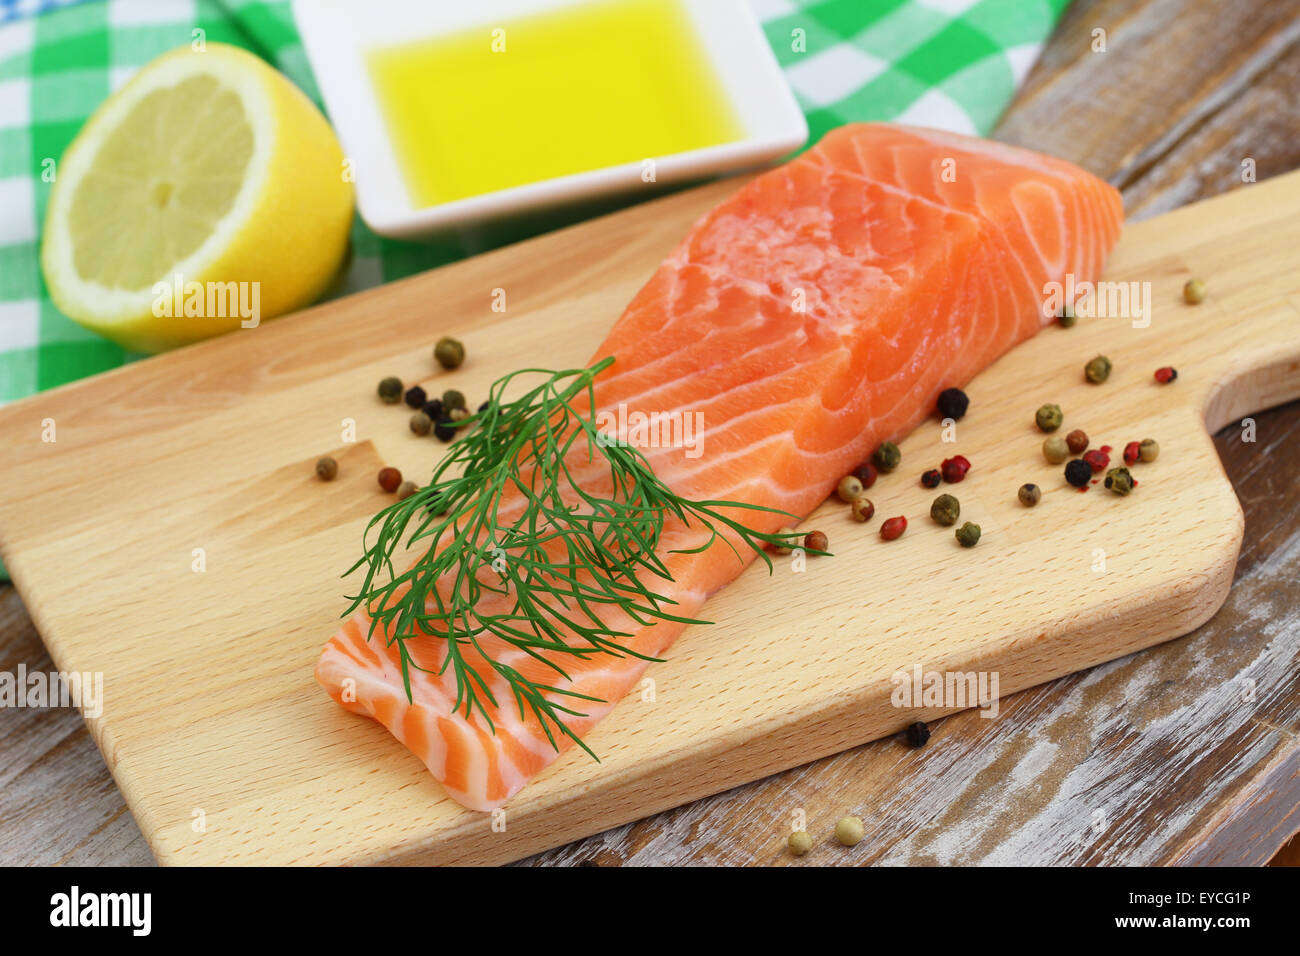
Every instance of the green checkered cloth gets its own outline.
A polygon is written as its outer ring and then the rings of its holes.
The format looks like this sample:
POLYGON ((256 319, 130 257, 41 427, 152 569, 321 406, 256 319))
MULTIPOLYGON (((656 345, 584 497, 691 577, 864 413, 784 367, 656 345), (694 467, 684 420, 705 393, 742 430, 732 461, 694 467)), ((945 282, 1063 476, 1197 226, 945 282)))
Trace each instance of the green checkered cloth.
MULTIPOLYGON (((65 318, 49 299, 38 264, 39 232, 51 186, 41 173, 59 158, 90 113, 136 69, 167 50, 190 43, 199 29, 207 41, 235 44, 263 56, 319 102, 319 95, 286 0, 94 0, 55 7, 50 0, 0 0, 0 404, 107 369, 136 357, 65 318)), ((813 142, 831 128, 848 121, 887 120, 986 134, 1004 109, 1068 0, 752 0, 767 36, 808 118, 813 142)), ((419 272, 481 250, 453 241, 428 246, 379 238, 357 219, 352 230, 352 259, 340 292, 350 292, 419 272)))

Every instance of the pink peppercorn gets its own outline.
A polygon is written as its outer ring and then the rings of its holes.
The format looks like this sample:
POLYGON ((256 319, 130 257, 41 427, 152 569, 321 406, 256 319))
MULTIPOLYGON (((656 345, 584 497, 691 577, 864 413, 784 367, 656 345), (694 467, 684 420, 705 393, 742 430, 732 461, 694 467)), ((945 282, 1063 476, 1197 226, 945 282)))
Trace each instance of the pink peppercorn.
POLYGON ((941 471, 943 479, 950 483, 956 483, 962 481, 971 467, 969 460, 963 456, 957 455, 952 458, 946 459, 941 463, 941 471))

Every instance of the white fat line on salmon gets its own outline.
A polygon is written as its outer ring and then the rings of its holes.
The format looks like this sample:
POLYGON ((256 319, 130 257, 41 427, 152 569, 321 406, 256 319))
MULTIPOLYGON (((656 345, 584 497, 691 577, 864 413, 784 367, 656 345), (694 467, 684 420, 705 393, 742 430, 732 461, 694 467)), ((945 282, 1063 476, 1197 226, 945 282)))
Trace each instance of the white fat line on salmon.
POLYGON ((20 662, 16 672, 0 672, 0 708, 17 708, 78 707, 87 718, 97 718, 102 715, 103 693, 103 674, 99 672, 28 672, 25 664, 20 662))
POLYGON ((260 323, 260 282, 184 281, 181 273, 176 273, 170 282, 161 280, 152 287, 153 296, 152 313, 155 317, 225 318, 239 316, 242 328, 256 328, 260 323))
POLYGON ((957 672, 923 671, 921 664, 914 664, 910 672, 901 668, 893 673, 891 680, 895 687, 891 694, 891 704, 897 708, 957 708, 980 707, 982 718, 995 718, 999 711, 999 672, 957 672))
POLYGON ((626 404, 620 403, 615 410, 600 410, 595 417, 595 425, 598 431, 598 440, 609 445, 616 442, 638 448, 683 448, 685 458, 698 458, 702 455, 703 437, 705 429, 703 412, 657 411, 648 413, 638 410, 629 410, 626 404))
POLYGON ((1074 315, 1081 318, 1129 318, 1134 329, 1148 328, 1151 322, 1151 283, 1134 281, 1076 281, 1074 274, 1068 273, 1064 283, 1049 281, 1043 285, 1043 316, 1050 319, 1060 316, 1063 307, 1070 303, 1074 315))
POLYGON ((56 893, 51 896, 50 925, 54 927, 131 927, 134 936, 148 936, 151 931, 151 894, 147 892, 117 893, 82 893, 77 885, 73 885, 68 893, 56 893))

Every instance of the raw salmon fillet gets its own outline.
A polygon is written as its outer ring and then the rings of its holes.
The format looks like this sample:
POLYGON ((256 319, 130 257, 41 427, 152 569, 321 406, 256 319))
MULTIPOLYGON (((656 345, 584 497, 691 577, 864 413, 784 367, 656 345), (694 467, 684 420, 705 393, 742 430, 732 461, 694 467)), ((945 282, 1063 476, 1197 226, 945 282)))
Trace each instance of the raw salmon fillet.
MULTIPOLYGON (((902 438, 932 411, 941 389, 966 383, 987 365, 1044 325, 1045 282, 1096 281, 1122 226, 1122 203, 1114 188, 1069 163, 997 143, 921 129, 867 124, 839 128, 796 160, 760 176, 701 219, 630 304, 592 359, 617 358, 597 380, 598 408, 702 414, 701 455, 680 447, 642 448, 659 478, 686 498, 740 500, 806 516, 882 441, 902 438)), ((316 678, 344 708, 375 718, 419 757, 452 798, 477 811, 499 807, 558 756, 535 719, 522 719, 503 683, 483 669, 502 705, 494 714, 496 731, 454 709, 455 677, 412 671, 412 703, 406 698, 398 659, 360 610, 348 618, 320 655, 316 678)), ((707 598, 739 576, 754 554, 738 558, 720 541, 699 555, 666 553, 701 543, 699 529, 665 525, 660 552, 674 579, 655 588, 680 602, 674 613, 696 618, 707 598)), ((645 661, 605 655, 567 662, 569 682, 509 647, 495 650, 527 676, 602 699, 568 724, 599 752, 587 732, 640 680, 645 661)), ((639 652, 660 657, 684 627, 667 621, 644 627, 622 620, 636 634, 624 643, 639 652)), ((443 660, 444 640, 407 641, 421 666, 436 671, 443 660)), ((756 530, 775 531, 790 521, 778 515, 753 511, 744 518, 756 530)))

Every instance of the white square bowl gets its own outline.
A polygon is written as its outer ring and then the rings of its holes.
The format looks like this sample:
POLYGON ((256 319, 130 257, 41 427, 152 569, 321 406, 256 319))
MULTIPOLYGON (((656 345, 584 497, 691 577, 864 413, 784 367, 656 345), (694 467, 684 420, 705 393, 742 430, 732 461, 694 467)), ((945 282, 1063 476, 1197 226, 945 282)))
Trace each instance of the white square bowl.
MULTIPOLYGON (((293 12, 327 110, 355 173, 359 209, 364 220, 376 233, 397 238, 419 238, 444 230, 644 188, 641 161, 597 169, 419 208, 409 195, 364 58, 373 49, 490 25, 494 26, 551 9, 617 0, 478 0, 472 3, 450 3, 439 0, 293 0, 293 12)), ((747 0, 682 0, 744 132, 741 140, 655 158, 656 184, 667 185, 768 163, 803 145, 809 133, 806 122, 747 0)))

